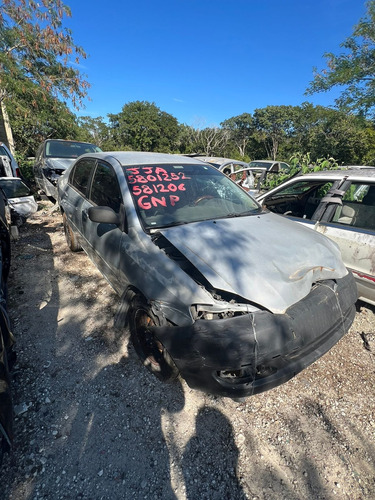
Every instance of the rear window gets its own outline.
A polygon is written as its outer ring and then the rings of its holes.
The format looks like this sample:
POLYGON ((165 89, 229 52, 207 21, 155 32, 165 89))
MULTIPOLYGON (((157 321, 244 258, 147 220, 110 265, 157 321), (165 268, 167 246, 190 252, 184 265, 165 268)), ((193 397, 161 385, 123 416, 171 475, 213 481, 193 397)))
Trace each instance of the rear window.
POLYGON ((46 157, 65 158, 76 158, 86 153, 92 153, 101 152, 101 149, 95 145, 87 143, 83 143, 72 141, 55 141, 51 140, 46 142, 45 151, 46 157))

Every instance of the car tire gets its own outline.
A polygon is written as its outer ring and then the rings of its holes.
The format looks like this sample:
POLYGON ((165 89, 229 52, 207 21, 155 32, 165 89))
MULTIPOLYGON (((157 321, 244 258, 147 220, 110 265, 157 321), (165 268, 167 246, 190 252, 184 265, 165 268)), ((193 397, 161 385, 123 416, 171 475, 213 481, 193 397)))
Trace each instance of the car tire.
POLYGON ((149 371, 159 379, 165 382, 169 382, 174 380, 179 376, 179 371, 167 350, 155 335, 149 330, 148 326, 160 326, 159 320, 152 312, 146 301, 141 297, 136 295, 133 299, 129 309, 128 318, 130 333, 130 337, 135 350, 143 364, 149 371))
POLYGON ((72 252, 77 252, 83 249, 79 243, 78 244, 77 238, 70 226, 67 219, 65 212, 63 215, 63 223, 65 235, 68 246, 72 252))

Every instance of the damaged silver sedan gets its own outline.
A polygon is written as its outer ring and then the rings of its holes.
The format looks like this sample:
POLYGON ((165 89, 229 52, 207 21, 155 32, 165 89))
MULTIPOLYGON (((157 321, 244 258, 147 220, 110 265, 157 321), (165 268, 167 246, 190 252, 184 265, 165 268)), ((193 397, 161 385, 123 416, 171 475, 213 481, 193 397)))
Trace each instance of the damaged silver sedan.
POLYGON ((117 325, 129 328, 133 344, 144 365, 160 379, 167 381, 181 375, 190 386, 213 394, 237 398, 246 397, 272 388, 288 380, 324 354, 347 332, 355 316, 356 287, 352 276, 343 265, 337 245, 324 236, 262 209, 247 193, 214 167, 188 157, 153 153, 115 152, 83 155, 58 180, 58 197, 68 244, 73 252, 83 248, 122 298, 117 325))

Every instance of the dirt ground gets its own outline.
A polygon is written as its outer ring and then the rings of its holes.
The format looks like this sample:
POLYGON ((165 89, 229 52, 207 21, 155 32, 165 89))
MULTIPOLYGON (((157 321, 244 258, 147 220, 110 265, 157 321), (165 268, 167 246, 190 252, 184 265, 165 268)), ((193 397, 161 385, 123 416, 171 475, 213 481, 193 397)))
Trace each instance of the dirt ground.
POLYGON ((17 343, 18 360, 13 373, 13 392, 15 408, 15 440, 13 452, 5 457, 0 473, 0 496, 1 500, 52 499, 287 499, 375 499, 375 309, 359 302, 355 321, 349 333, 325 356, 283 386, 239 403, 226 398, 218 398, 192 390, 182 381, 172 384, 162 384, 142 367, 124 331, 115 330, 113 322, 119 299, 83 253, 74 254, 69 251, 65 241, 61 217, 49 202, 41 202, 39 211, 20 229, 20 239, 13 243, 12 268, 9 284, 9 310, 17 343))

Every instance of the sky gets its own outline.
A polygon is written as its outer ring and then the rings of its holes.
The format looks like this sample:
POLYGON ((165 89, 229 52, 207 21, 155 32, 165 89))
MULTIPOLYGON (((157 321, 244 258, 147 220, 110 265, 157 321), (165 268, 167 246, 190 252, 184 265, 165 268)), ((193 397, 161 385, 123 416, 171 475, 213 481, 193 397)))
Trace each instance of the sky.
POLYGON ((85 108, 75 113, 81 116, 102 117, 106 120, 108 113, 119 113, 126 103, 138 100, 152 102, 162 110, 174 116, 178 122, 199 128, 217 126, 226 119, 270 105, 299 105, 306 101, 323 106, 333 106, 339 90, 307 96, 303 95, 313 78, 313 68, 325 68, 324 53, 331 52, 337 55, 342 52, 340 45, 353 31, 353 27, 366 12, 366 5, 364 0, 113 0, 64 0, 72 12, 72 17, 65 19, 64 25, 72 30, 74 42, 82 47, 89 56, 77 67, 90 83, 89 98, 84 101, 85 108))

